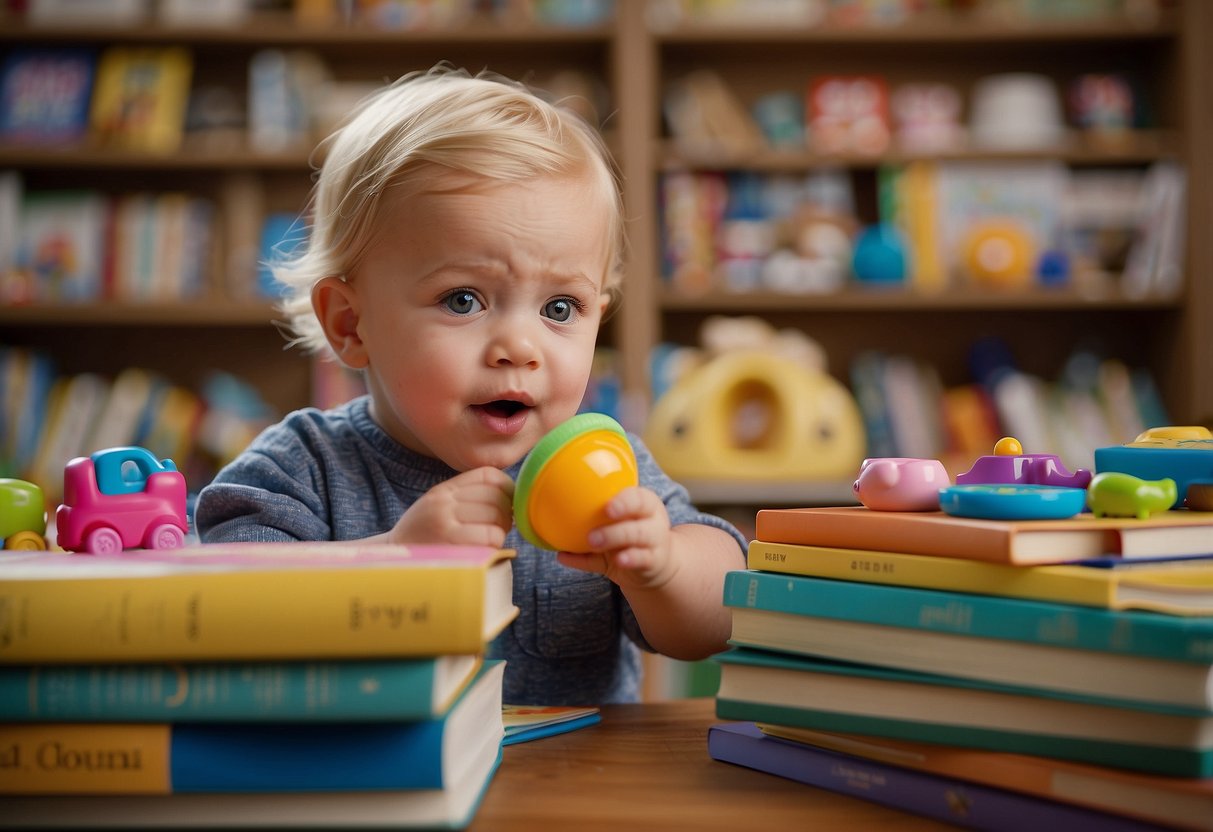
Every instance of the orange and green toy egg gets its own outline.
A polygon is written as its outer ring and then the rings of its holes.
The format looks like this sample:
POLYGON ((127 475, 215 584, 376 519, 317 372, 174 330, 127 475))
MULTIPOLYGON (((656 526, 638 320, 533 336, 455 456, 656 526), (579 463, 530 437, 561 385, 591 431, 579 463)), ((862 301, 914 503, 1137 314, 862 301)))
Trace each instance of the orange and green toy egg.
POLYGON ((639 479, 635 456, 624 430, 615 420, 603 414, 583 412, 551 430, 534 448, 523 463, 515 488, 513 507, 516 525, 524 538, 540 548, 557 551, 586 552, 591 550, 586 537, 590 531, 609 522, 604 508, 621 490, 638 485, 639 479))

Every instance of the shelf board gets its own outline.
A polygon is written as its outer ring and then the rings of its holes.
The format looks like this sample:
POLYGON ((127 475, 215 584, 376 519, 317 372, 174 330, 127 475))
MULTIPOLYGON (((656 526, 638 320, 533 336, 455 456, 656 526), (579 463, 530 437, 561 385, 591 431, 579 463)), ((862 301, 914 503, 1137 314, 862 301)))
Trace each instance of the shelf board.
POLYGON ((681 483, 687 488, 693 503, 704 505, 776 506, 837 506, 857 504, 850 481, 816 481, 800 480, 787 482, 714 479, 680 479, 681 483))
POLYGON ((837 166, 864 168, 903 164, 916 161, 1057 161, 1075 165, 1142 164, 1178 156, 1179 142, 1174 132, 1162 130, 1138 130, 1114 139, 1092 139, 1073 132, 1061 145, 1044 149, 1022 150, 975 148, 960 148, 949 151, 916 151, 894 148, 882 154, 824 154, 805 150, 773 149, 743 154, 720 151, 690 149, 673 140, 660 141, 657 154, 663 171, 694 170, 714 171, 725 170, 740 170, 760 172, 798 172, 818 167, 837 166))
POLYGON ((179 152, 159 154, 117 149, 98 148, 84 145, 41 146, 0 145, 0 168, 36 169, 143 170, 184 170, 207 171, 266 170, 307 171, 310 167, 310 150, 305 148, 275 152, 258 151, 243 146, 206 148, 187 143, 179 152))
POLYGON ((329 46, 397 46, 404 44, 474 45, 478 44, 509 45, 521 47, 568 44, 606 45, 614 33, 610 24, 578 27, 477 20, 455 27, 418 30, 405 30, 336 22, 330 25, 299 23, 289 14, 271 14, 252 15, 236 24, 194 25, 170 25, 151 22, 127 26, 107 26, 95 24, 30 24, 18 18, 0 15, 0 42, 39 43, 49 41, 91 43, 121 42, 126 43, 176 43, 186 45, 223 45, 320 47, 329 46))
POLYGON ((707 313, 711 312, 832 311, 870 312, 935 311, 1050 310, 1166 310, 1179 308, 1183 302, 1181 295, 1151 295, 1135 298, 1117 290, 1095 295, 1067 288, 1020 291, 983 291, 968 287, 936 293, 917 292, 894 288, 852 288, 829 294, 794 294, 765 291, 741 293, 716 292, 700 295, 688 295, 665 289, 658 295, 662 311, 707 313))
POLYGON ((245 327, 272 326, 273 321, 282 319, 282 315, 268 302, 203 299, 188 301, 160 302, 120 302, 41 304, 0 306, 0 325, 108 326, 140 325, 145 326, 166 325, 192 327, 245 327))
POLYGON ((654 32, 659 43, 732 46, 749 44, 864 45, 915 45, 1004 43, 1145 41, 1175 38, 1179 32, 1178 20, 1173 13, 1164 13, 1140 21, 1114 17, 1084 20, 1020 20, 978 15, 923 14, 898 24, 880 25, 846 25, 834 23, 760 22, 683 22, 654 32))

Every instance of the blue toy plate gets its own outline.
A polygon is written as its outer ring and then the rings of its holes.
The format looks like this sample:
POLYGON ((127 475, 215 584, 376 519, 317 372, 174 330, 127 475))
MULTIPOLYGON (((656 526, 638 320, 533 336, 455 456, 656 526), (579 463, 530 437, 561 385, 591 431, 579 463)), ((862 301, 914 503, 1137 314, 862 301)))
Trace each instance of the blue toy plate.
POLYGON ((1080 513, 1085 505, 1086 489, 1057 486, 1029 485, 956 485, 940 489, 940 504, 943 511, 952 516, 1002 520, 1064 519, 1080 513))

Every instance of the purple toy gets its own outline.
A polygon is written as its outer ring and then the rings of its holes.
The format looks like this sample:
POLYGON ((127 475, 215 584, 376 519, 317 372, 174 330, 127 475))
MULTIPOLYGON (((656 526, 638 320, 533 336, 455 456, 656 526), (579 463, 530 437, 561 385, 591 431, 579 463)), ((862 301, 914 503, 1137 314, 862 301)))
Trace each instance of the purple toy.
POLYGON ((983 456, 977 459, 968 472, 957 475, 956 485, 1043 485, 1068 487, 1085 489, 1089 485, 1092 475, 1088 469, 1078 469, 1073 473, 1068 472, 1056 454, 1023 454, 1021 444, 1012 437, 1005 437, 996 443, 994 455, 983 456))

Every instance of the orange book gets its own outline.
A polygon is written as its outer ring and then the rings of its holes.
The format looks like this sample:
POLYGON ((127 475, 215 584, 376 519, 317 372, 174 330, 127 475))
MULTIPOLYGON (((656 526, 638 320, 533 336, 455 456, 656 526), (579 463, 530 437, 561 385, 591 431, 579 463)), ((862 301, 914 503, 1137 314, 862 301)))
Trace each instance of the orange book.
POLYGON ((1213 513, 1178 510, 1159 513, 1144 521, 1133 518, 1096 518, 1088 513, 1064 520, 1004 521, 954 517, 941 512, 900 512, 874 511, 862 506, 773 509, 759 510, 756 519, 756 537, 758 541, 939 556, 1020 565, 1059 563, 1117 555, 1127 559, 1206 554, 1213 550, 1213 513))

